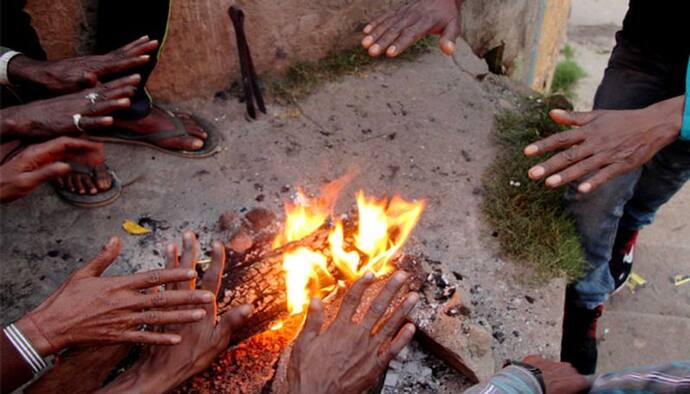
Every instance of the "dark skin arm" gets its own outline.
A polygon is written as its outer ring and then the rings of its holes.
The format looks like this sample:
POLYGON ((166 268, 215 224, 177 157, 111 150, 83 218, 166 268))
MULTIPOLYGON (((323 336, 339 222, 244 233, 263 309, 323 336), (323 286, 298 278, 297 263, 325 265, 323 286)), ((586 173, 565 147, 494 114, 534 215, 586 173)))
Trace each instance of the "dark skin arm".
POLYGON ((568 363, 558 362, 550 360, 537 356, 528 356, 522 361, 539 369, 542 373, 547 394, 549 393, 576 394, 589 392, 590 384, 586 378, 578 373, 572 365, 568 363))
POLYGON ((131 106, 129 97, 134 95, 136 86, 141 80, 140 75, 132 75, 86 90, 71 94, 10 107, 0 110, 0 137, 3 141, 14 139, 31 140, 55 138, 64 135, 78 135, 82 132, 76 127, 72 115, 77 114, 83 115, 78 125, 84 130, 101 128, 111 126, 114 120, 108 114, 131 106), (86 96, 91 94, 97 95, 93 102, 86 96))
POLYGON ((568 112, 560 110, 551 111, 550 116, 556 123, 576 127, 570 130, 550 136, 526 147, 524 152, 527 156, 534 157, 558 150, 563 151, 529 170, 529 177, 534 180, 544 179, 547 186, 553 188, 575 181, 580 182, 577 190, 581 193, 592 192, 611 179, 641 167, 662 149, 677 140, 682 123, 685 96, 678 96, 639 110, 597 110, 590 112, 568 112))
POLYGON ((448 55, 452 55, 455 50, 455 42, 460 34, 460 10, 464 0, 413 0, 406 5, 398 9, 390 11, 378 17, 366 26, 362 32, 366 35, 362 42, 362 46, 367 49, 370 56, 376 57, 384 53, 389 57, 397 56, 416 42, 429 35, 441 35, 439 44, 443 52, 448 55))
MULTIPOLYGON (((121 249, 120 239, 114 237, 93 260, 76 272, 54 293, 37 308, 18 321, 16 325, 30 341, 41 356, 45 357, 67 347, 83 345, 104 345, 122 343, 138 343, 162 345, 176 345, 182 341, 179 328, 154 332, 140 331, 140 325, 160 325, 175 324, 179 327, 202 320, 206 317, 210 305, 215 305, 215 297, 211 291, 193 289, 187 286, 175 286, 179 283, 187 284, 197 278, 196 270, 188 267, 175 267, 123 276, 103 277, 102 273, 114 262, 121 249), (164 284, 173 285, 173 289, 162 293, 144 291, 164 284)), ((14 379, 15 375, 2 364, 2 379, 14 379)), ((14 381, 8 386, 17 387, 26 382, 14 381)))
POLYGON ((15 84, 24 84, 41 86, 52 92, 61 94, 75 92, 94 86, 106 76, 122 73, 147 63, 150 59, 148 53, 157 48, 158 42, 145 36, 123 47, 102 55, 86 56, 53 61, 38 61, 23 55, 14 56, 8 65, 8 76, 10 81, 15 84))
MULTIPOLYGON (((205 305, 206 313, 203 319, 195 323, 182 326, 178 325, 169 325, 161 328, 180 336, 181 342, 175 346, 170 347, 152 346, 145 349, 142 356, 134 366, 99 392, 106 393, 162 393, 170 390, 209 367, 219 354, 227 349, 232 333, 242 326, 251 312, 251 306, 247 305, 240 306, 218 316, 215 298, 213 302, 205 305)), ((199 243, 193 233, 187 232, 184 237, 182 259, 178 258, 177 246, 173 244, 167 247, 168 268, 179 267, 194 269, 200 252, 199 243)), ((204 276, 201 288, 216 295, 218 294, 225 263, 225 250, 223 244, 217 241, 213 245, 211 266, 204 276)), ((196 280, 193 279, 187 282, 178 283, 173 289, 196 288, 196 280)))
POLYGON ((373 283, 373 275, 369 274, 355 282, 346 296, 335 320, 327 329, 322 330, 324 319, 323 305, 318 298, 313 299, 302 331, 296 341, 291 356, 288 368, 289 393, 294 394, 302 393, 307 394, 361 393, 377 382, 378 378, 386 369, 389 363, 411 340, 415 331, 414 325, 406 322, 406 317, 415 306, 419 298, 416 293, 409 294, 404 302, 394 310, 389 318, 385 317, 386 312, 396 294, 405 282, 406 274, 401 271, 392 276, 377 297, 361 322, 353 322, 353 318, 367 287, 373 283))

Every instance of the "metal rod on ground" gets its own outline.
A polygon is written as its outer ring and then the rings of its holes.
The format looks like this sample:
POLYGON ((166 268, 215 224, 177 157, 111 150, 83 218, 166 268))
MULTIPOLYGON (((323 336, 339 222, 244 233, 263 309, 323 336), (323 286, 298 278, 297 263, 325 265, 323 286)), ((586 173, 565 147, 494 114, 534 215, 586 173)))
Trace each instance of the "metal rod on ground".
POLYGON ((244 92, 244 98, 248 116, 256 120, 256 105, 262 113, 266 114, 266 109, 265 104, 258 82, 258 80, 244 30, 244 12, 235 6, 231 6, 228 11, 236 33, 237 46, 242 77, 242 81, 244 92))

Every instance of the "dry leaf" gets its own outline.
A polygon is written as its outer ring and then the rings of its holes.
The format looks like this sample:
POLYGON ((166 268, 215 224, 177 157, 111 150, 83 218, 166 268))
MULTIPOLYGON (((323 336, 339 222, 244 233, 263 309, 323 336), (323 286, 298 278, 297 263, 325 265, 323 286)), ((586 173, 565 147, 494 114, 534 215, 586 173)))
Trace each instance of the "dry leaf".
POLYGON ((127 219, 123 222, 122 226, 125 231, 131 235, 142 235, 147 234, 151 232, 151 230, 147 228, 140 225, 132 220, 127 219))

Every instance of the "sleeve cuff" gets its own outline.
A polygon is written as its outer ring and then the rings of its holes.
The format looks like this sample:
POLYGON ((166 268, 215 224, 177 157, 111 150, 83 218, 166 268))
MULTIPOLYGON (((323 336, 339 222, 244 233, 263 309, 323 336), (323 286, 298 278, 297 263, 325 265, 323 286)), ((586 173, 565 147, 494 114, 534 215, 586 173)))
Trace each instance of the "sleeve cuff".
POLYGON ((688 69, 686 76, 686 82, 685 101, 682 124, 680 132, 680 140, 690 141, 690 100, 687 98, 690 93, 690 60, 689 58, 688 69))
POLYGON ((0 85, 10 85, 9 78, 7 72, 9 63, 13 57, 22 54, 19 52, 10 50, 3 53, 0 57, 0 85))

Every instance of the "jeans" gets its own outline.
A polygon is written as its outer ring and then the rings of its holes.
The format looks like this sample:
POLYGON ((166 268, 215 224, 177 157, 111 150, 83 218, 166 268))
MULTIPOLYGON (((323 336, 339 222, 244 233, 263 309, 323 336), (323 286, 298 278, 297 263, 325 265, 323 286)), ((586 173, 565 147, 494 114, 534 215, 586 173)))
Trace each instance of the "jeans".
MULTIPOLYGON (((586 258, 590 264, 584 277, 573 285, 576 295, 575 304, 592 310, 605 302, 614 288, 614 281, 609 268, 613 245, 618 229, 638 230, 653 222, 658 209, 678 191, 690 177, 690 141, 676 141, 660 151, 641 168, 613 179, 590 194, 577 194, 576 183, 569 186, 565 196, 566 209, 574 217, 586 258)), ((685 93, 685 76, 688 56, 684 56, 684 61, 671 61, 661 56, 643 51, 625 40, 619 32, 617 41, 603 79, 597 91, 594 103, 595 109, 621 110, 626 109, 639 109, 685 93)))
MULTIPOLYGON (((148 115, 151 109, 151 100, 145 88, 147 82, 156 65, 160 51, 166 37, 171 0, 100 0, 98 4, 98 14, 96 44, 96 52, 100 54, 119 48, 145 35, 159 41, 159 48, 150 53, 151 59, 147 64, 130 70, 121 75, 114 75, 103 80, 106 81, 137 73, 141 75, 142 79, 132 100, 131 108, 116 112, 115 117, 122 119, 139 119, 148 115)), ((0 17, 2 23, 0 41, 0 45, 20 52, 37 60, 46 60, 46 54, 41 46, 39 38, 31 23, 31 18, 25 10, 26 0, 2 0, 0 17)), ((50 96, 52 94, 35 87, 22 86, 18 88, 13 86, 11 93, 6 89, 2 89, 2 108, 50 96)))

